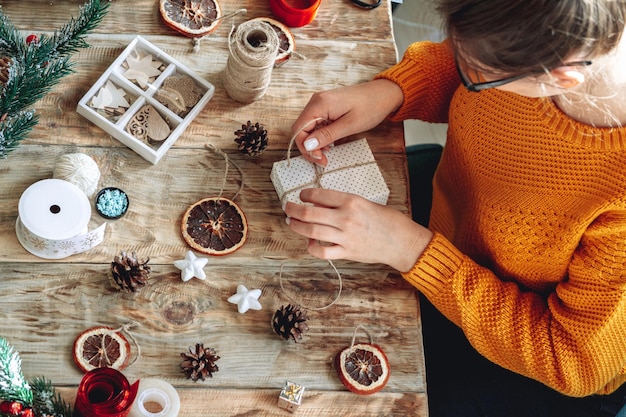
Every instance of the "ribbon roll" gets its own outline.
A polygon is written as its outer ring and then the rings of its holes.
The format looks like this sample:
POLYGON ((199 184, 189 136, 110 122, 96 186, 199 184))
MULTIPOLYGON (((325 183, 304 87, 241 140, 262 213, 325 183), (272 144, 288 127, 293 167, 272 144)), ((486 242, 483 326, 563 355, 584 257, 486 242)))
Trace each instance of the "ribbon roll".
POLYGON ((136 398, 130 411, 129 417, 177 417, 180 409, 180 398, 173 386, 166 382, 158 379, 140 379, 136 398))
POLYGON ((75 401, 74 412, 74 417, 127 417, 137 394, 138 381, 131 385, 124 375, 118 371, 112 368, 96 368, 86 373, 80 383, 75 401))
POLYGON ((91 249, 103 241, 106 223, 88 233, 87 228, 91 215, 91 206, 85 193, 77 186, 67 181, 58 179, 46 179, 37 182, 28 187, 21 196, 18 205, 18 216, 16 222, 16 235, 21 245, 29 252, 39 257, 49 259, 59 259, 91 249))

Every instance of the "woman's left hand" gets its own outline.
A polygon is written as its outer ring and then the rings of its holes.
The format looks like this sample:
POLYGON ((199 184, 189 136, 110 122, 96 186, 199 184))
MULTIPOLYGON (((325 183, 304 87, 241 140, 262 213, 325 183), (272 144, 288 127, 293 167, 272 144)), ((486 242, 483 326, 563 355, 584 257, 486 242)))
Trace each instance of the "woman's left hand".
POLYGON ((384 263, 402 272, 409 271, 415 263, 432 238, 432 232, 420 225, 404 214, 389 207, 371 202, 357 195, 331 190, 315 188, 311 188, 300 191, 300 200, 313 205, 301 205, 287 202, 285 208, 290 228, 295 232, 309 238, 308 250, 311 255, 324 259, 346 259, 366 263, 384 263))

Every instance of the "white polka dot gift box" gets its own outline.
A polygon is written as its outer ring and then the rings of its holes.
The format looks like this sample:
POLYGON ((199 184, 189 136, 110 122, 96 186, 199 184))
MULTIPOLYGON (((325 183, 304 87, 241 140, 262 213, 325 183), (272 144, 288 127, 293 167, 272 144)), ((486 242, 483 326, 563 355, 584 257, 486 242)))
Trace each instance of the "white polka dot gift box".
POLYGON ((328 165, 324 168, 308 161, 301 156, 280 161, 274 163, 271 174, 272 182, 282 203, 291 202, 303 204, 299 197, 301 189, 318 187, 356 194, 379 204, 386 204, 389 196, 389 190, 371 151, 366 139, 362 139, 335 146, 324 152, 328 160, 328 165))

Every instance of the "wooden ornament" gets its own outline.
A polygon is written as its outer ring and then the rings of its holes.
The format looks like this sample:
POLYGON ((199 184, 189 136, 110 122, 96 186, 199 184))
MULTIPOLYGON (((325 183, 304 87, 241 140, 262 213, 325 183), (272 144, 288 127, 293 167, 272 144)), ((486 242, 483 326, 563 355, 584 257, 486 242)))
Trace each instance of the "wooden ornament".
POLYGON ((126 130, 128 133, 139 139, 144 140, 152 144, 157 144, 164 141, 169 135, 171 131, 170 127, 156 109, 151 105, 149 104, 142 107, 132 118, 127 125, 126 130))
POLYGON ((164 82, 162 87, 156 92, 156 98, 170 109, 181 116, 198 103, 202 96, 195 82, 190 76, 182 74, 168 77, 164 82))
POLYGON ((129 56, 126 60, 127 69, 124 73, 124 77, 130 80, 135 80, 142 88, 146 88, 148 83, 152 77, 158 77, 161 73, 159 67, 163 64, 158 61, 153 61, 151 53, 142 57, 138 56, 129 56))

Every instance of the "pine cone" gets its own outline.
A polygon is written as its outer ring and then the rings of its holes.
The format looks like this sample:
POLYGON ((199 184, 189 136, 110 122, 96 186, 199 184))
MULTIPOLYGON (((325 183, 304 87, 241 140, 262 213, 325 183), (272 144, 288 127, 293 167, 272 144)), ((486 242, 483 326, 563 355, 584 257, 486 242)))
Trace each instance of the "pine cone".
POLYGON ((219 371, 218 367, 215 363, 220 357, 218 356, 213 348, 204 348, 203 343, 198 343, 194 346, 189 346, 189 352, 184 352, 179 355, 184 359, 181 363, 180 366, 184 374, 195 382, 199 379, 204 381, 207 376, 212 377, 212 373, 219 371))
POLYGON ((12 62, 11 58, 5 57, 0 57, 0 84, 5 84, 8 80, 9 72, 9 68, 12 62))
POLYGON ((111 265, 112 275, 112 285, 121 290, 133 292, 142 287, 147 283, 151 270, 151 266, 148 265, 149 259, 140 262, 135 252, 129 257, 125 251, 121 251, 120 256, 115 256, 114 260, 111 265))
POLYGON ((264 127, 258 123, 253 124, 248 120, 246 125, 245 123, 240 130, 235 131, 236 139, 235 137, 235 142, 239 145, 238 148, 241 152, 250 156, 258 156, 264 151, 268 144, 267 131, 264 127))
POLYGON ((272 318, 272 328, 277 335, 286 340, 293 339, 296 343, 302 339, 302 333, 309 329, 308 325, 304 322, 308 319, 306 310, 302 310, 299 306, 293 306, 289 303, 286 307, 281 305, 281 308, 275 312, 272 318))

